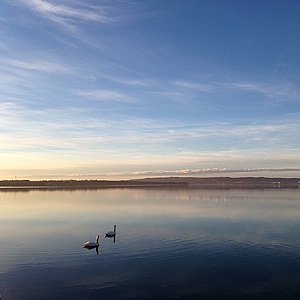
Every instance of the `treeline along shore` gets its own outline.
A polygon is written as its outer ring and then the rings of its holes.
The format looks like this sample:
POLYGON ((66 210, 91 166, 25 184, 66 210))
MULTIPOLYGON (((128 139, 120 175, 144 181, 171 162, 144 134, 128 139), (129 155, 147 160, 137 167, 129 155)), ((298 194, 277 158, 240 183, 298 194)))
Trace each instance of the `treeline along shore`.
POLYGON ((180 187, 191 188, 232 189, 283 189, 298 189, 300 186, 300 178, 277 178, 255 177, 243 177, 239 178, 223 177, 207 177, 203 178, 193 177, 160 177, 158 178, 150 178, 127 180, 120 180, 116 181, 108 180, 43 180, 39 181, 23 180, 4 180, 0 181, 0 188, 2 189, 88 189, 111 188, 134 188, 159 187, 178 188, 180 187))

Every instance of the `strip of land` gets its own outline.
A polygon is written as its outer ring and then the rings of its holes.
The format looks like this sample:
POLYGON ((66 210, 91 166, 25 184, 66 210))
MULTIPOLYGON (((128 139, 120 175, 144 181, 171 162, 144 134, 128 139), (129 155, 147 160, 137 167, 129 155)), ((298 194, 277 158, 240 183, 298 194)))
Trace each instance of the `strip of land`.
POLYGON ((223 177, 207 177, 203 178, 195 177, 159 177, 155 178, 149 178, 129 180, 109 181, 111 180, 43 180, 39 181, 23 180, 4 180, 0 181, 0 190, 13 189, 89 189, 112 188, 146 188, 155 187, 178 188, 182 188, 225 189, 298 189, 300 186, 300 178, 277 178, 255 177, 243 177, 239 178, 223 177))

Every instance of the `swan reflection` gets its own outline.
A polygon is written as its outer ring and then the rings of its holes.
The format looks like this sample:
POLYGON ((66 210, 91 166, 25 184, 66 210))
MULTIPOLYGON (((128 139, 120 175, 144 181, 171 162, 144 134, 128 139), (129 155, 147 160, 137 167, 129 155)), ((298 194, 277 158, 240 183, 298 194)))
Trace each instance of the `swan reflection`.
POLYGON ((98 246, 92 247, 83 247, 86 249, 90 250, 95 249, 96 255, 99 255, 99 244, 98 246))

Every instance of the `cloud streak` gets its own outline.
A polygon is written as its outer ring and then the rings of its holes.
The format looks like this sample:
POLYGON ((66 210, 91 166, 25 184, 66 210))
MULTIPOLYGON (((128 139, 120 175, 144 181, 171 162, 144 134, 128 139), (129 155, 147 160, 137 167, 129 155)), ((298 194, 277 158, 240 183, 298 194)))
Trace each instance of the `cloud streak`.
POLYGON ((300 90, 293 85, 289 83, 283 82, 279 82, 271 84, 270 83, 252 82, 232 82, 234 83, 225 84, 225 86, 231 88, 243 91, 255 92, 256 93, 261 94, 272 100, 276 101, 285 102, 289 100, 300 100, 300 90))
POLYGON ((221 174, 224 176, 229 173, 245 173, 251 175, 251 173, 274 172, 300 172, 300 168, 250 168, 246 169, 240 168, 242 169, 222 168, 206 168, 202 169, 190 169, 160 170, 156 170, 129 172, 125 172, 115 173, 115 175, 132 176, 186 176, 209 175, 221 174))
POLYGON ((44 0, 19 0, 25 5, 32 10, 47 19, 54 22, 64 25, 68 27, 82 21, 89 21, 103 23, 110 23, 116 19, 108 15, 105 10, 105 7, 99 7, 101 6, 91 8, 91 7, 83 4, 79 5, 73 2, 73 6, 61 4, 61 1, 57 2, 52 2, 44 0))
POLYGON ((210 92, 214 90, 215 90, 215 85, 211 84, 202 83, 198 83, 185 81, 176 81, 172 82, 174 85, 179 87, 184 88, 191 90, 193 90, 197 92, 210 92))
POLYGON ((132 97, 126 94, 114 91, 115 90, 97 89, 95 90, 83 90, 75 91, 74 94, 78 96, 84 97, 90 99, 100 101, 110 101, 119 102, 136 103, 137 101, 132 97))
MULTIPOLYGON (((175 87, 177 93, 183 93, 185 92, 190 95, 195 95, 203 93, 208 93, 212 94, 217 93, 224 93, 229 92, 233 90, 239 90, 237 91, 256 93, 262 95, 268 99, 275 102, 284 102, 291 101, 300 100, 300 89, 296 86, 289 82, 284 82, 280 81, 276 82, 241 82, 232 80, 231 82, 225 82, 216 81, 207 83, 205 82, 196 82, 179 80, 175 80, 170 82, 171 86, 175 87)), ((169 94, 172 96, 172 93, 169 94)))
POLYGON ((65 66, 64 64, 56 62, 44 60, 28 60, 24 59, 22 60, 7 58, 1 58, 0 60, 2 64, 4 64, 14 68, 26 70, 30 71, 34 71, 52 74, 72 74, 76 71, 71 67, 65 66))

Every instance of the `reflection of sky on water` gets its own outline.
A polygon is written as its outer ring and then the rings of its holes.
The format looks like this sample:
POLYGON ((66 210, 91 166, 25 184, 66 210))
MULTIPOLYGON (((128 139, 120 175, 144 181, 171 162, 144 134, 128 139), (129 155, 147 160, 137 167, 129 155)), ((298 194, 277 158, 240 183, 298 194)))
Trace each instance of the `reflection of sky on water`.
MULTIPOLYGON (((216 285, 210 276, 215 276, 222 281, 227 292, 228 280, 232 281, 230 288, 254 291, 264 290, 272 285, 273 280, 278 280, 281 287, 288 284, 289 276, 294 276, 294 283, 299 283, 300 228, 299 213, 300 203, 298 190, 264 191, 250 190, 181 190, 145 189, 108 189, 96 191, 51 191, 10 192, 0 193, 0 246, 2 259, 0 265, 0 294, 5 294, 8 299, 24 299, 39 298, 42 291, 48 293, 51 299, 69 298, 78 299, 84 295, 88 297, 99 296, 105 299, 128 299, 136 297, 141 298, 142 291, 158 298, 158 287, 166 290, 165 298, 178 288, 177 294, 186 297, 200 293, 204 295, 216 285), (97 233, 101 235, 100 239, 99 256, 93 251, 80 248, 85 240, 94 240, 97 233), (104 239, 104 232, 112 229, 113 224, 118 224, 116 244, 110 239, 104 239), (197 283, 197 287, 184 287, 183 281, 197 283), (242 283, 238 276, 242 277, 247 281, 242 283)), ((296 287, 288 286, 291 291, 296 287)))
POLYGON ((173 190, 147 189, 109 189, 96 191, 31 191, 26 193, 20 192, 0 192, 1 209, 0 216, 2 220, 36 220, 41 219, 58 220, 75 219, 79 217, 85 221, 97 216, 108 219, 112 216, 119 216, 124 214, 136 216, 154 216, 162 215, 194 217, 202 216, 206 217, 243 218, 247 216, 254 218, 278 217, 282 218, 295 218, 299 216, 296 211, 299 207, 299 194, 298 190, 280 190, 276 191, 266 190, 196 190, 187 190, 177 189, 173 190))

